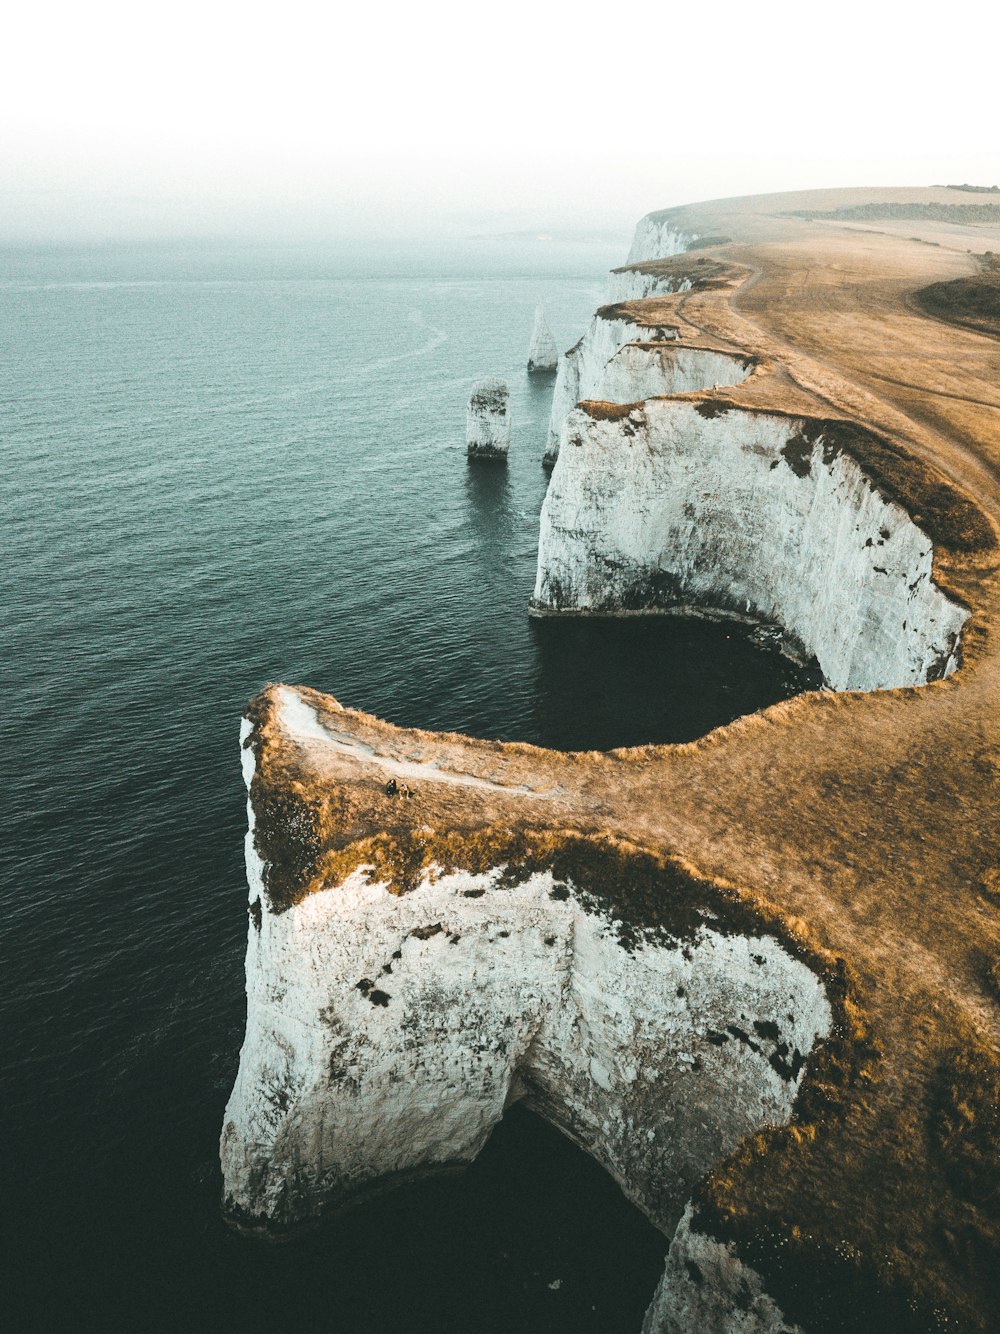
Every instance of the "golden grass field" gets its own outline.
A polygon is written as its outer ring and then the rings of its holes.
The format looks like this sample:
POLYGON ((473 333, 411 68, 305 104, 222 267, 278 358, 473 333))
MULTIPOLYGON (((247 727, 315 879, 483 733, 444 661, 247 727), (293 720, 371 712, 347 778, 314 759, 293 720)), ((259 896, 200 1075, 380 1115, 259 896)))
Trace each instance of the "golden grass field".
MULTIPOLYGON (((990 1329, 1000 1307, 998 979, 1000 952, 1000 456, 1000 338, 925 313, 914 293, 931 284, 976 276, 983 252, 1000 250, 1000 225, 868 217, 862 223, 789 216, 859 204, 963 204, 993 197, 933 189, 836 191, 721 201, 671 211, 679 228, 732 239, 667 262, 691 270, 703 258, 709 279, 681 295, 632 305, 633 315, 678 326, 685 341, 748 353, 762 364, 745 384, 709 395, 730 403, 860 421, 892 445, 892 490, 935 538, 935 578, 972 609, 959 672, 927 687, 869 694, 810 693, 734 723, 692 744, 580 756, 398 729, 309 693, 332 725, 386 755, 427 761, 489 781, 487 789, 420 783, 414 801, 389 800, 371 763, 283 737, 267 691, 252 708, 259 725, 255 793, 278 906, 372 863, 402 891, 422 863, 475 867, 530 830, 559 841, 573 832, 629 848, 680 857, 703 879, 733 885, 752 909, 848 979, 838 1041, 858 1057, 838 1069, 811 1061, 792 1125, 757 1135, 711 1174, 698 1199, 700 1216, 758 1267, 786 1316, 808 1329, 990 1329)), ((610 892, 627 900, 627 868, 610 892)))

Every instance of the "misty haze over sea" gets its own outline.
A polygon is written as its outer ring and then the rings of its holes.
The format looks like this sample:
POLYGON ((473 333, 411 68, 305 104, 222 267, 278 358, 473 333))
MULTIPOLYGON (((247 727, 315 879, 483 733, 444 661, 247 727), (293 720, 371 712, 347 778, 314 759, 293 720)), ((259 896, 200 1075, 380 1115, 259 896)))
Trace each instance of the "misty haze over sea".
POLYGON ((513 1115, 467 1177, 388 1197, 289 1247, 265 1248, 225 1230, 218 1215, 217 1139, 242 1037, 246 893, 241 856, 245 817, 237 738, 241 707, 268 679, 310 684, 398 723, 575 748, 686 740, 799 689, 803 677, 736 629, 682 621, 529 623, 551 382, 529 381, 523 368, 535 304, 542 300, 560 346, 574 343, 604 296, 604 271, 624 259, 628 241, 569 240, 529 234, 370 249, 221 243, 21 247, 0 251, 0 394, 5 460, 0 660, 5 671, 4 1027, 6 1316, 13 1328, 406 1329, 410 1331, 635 1330, 661 1271, 665 1246, 595 1165, 527 1114, 513 1115), (509 467, 466 464, 463 413, 472 381, 486 374, 509 379, 514 427, 509 467))

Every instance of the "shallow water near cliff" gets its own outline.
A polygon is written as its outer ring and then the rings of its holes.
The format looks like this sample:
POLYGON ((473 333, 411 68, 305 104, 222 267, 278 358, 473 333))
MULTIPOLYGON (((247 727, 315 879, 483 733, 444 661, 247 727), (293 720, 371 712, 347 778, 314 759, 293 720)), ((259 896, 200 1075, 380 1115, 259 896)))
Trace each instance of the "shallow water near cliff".
POLYGON ((307 1327, 429 1330, 635 1330, 661 1269, 664 1245, 595 1166, 525 1112, 510 1118, 468 1176, 388 1197, 296 1244, 268 1250, 226 1231, 218 1217, 217 1139, 242 1037, 245 900, 237 730, 241 705, 268 679, 309 683, 397 722, 575 748, 686 740, 800 689, 806 678, 735 628, 677 621, 529 622, 525 607, 532 587, 550 382, 529 380, 521 368, 536 302, 543 299, 560 345, 573 343, 603 295, 603 272, 625 254, 622 245, 477 245, 381 256, 237 249, 24 252, 0 255, 5 463, 0 661, 4 662, 4 1048, 6 1313, 15 1328, 307 1327), (514 434, 509 467, 466 464, 463 407, 472 381, 491 373, 511 382, 514 434))

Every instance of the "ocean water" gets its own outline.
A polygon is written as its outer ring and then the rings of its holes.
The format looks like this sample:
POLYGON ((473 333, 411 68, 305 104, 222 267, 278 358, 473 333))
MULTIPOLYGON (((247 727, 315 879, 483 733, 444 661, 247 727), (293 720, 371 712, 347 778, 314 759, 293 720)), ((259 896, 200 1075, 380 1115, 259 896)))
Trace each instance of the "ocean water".
POLYGON ((396 722, 576 748, 688 739, 802 688, 803 676, 732 628, 674 621, 622 624, 529 622, 550 386, 522 372, 535 303, 543 299, 559 344, 574 343, 603 294, 604 272, 626 252, 619 245, 497 241, 370 252, 216 246, 9 252, 0 256, 0 417, 3 453, 0 661, 4 675, 2 867, 3 1308, 8 1329, 134 1330, 160 1328, 460 1331, 636 1331, 662 1266, 664 1244, 589 1160, 525 1112, 510 1115, 469 1174, 388 1197, 291 1246, 267 1247, 232 1234, 219 1221, 217 1139, 242 1037, 245 900, 241 847, 245 816, 237 743, 240 708, 269 679, 308 683, 396 722), (510 379, 514 428, 509 466, 469 465, 464 456, 464 406, 473 379, 488 373, 510 379))

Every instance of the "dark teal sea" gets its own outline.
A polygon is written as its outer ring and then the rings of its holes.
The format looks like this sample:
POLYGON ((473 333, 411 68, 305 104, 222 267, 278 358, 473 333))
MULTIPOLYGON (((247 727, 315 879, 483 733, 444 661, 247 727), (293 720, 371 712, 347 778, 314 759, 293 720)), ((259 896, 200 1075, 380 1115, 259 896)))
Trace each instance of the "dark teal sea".
POLYGON ((605 271, 625 255, 621 245, 500 241, 362 251, 181 246, 0 252, 2 809, 2 911, 3 1325, 14 1330, 399 1330, 444 1334, 636 1331, 662 1266, 664 1245, 592 1163, 526 1113, 510 1116, 469 1175, 386 1198, 293 1245, 271 1249, 229 1233, 219 1221, 217 1139, 242 1037, 245 909, 238 729, 241 706, 269 679, 307 683, 396 722, 573 748, 688 739, 801 688, 796 672, 731 628, 675 621, 620 624, 529 623, 550 388, 522 371, 535 304, 543 300, 559 344, 572 344, 603 297, 605 271), (510 380, 514 429, 508 467, 466 464, 463 415, 471 382, 490 373, 510 380))

